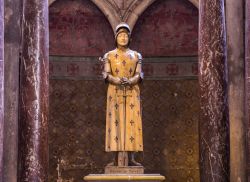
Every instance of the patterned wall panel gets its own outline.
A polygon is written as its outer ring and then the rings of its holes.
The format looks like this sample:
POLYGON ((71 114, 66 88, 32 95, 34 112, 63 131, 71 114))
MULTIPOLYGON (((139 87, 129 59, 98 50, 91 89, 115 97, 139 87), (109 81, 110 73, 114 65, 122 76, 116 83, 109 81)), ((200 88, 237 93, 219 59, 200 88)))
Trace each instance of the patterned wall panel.
MULTIPOLYGON (((49 131, 50 135, 49 139, 50 157, 50 177, 49 181, 55 181, 62 182, 69 181, 80 182, 82 177, 90 173, 102 173, 104 167, 110 160, 112 156, 104 152, 106 91, 107 87, 103 81, 92 80, 70 80, 50 79, 50 114, 49 131)), ((144 152, 138 155, 138 159, 143 161, 147 173, 160 173, 166 176, 170 182, 199 181, 198 154, 198 115, 199 111, 198 98, 198 80, 145 80, 141 86, 142 94, 143 117, 144 147, 144 152)))
MULTIPOLYGON (((197 79, 198 75, 198 68, 197 57, 173 57, 169 58, 165 57, 153 57, 149 58, 143 58, 143 69, 144 75, 146 80, 179 79, 197 79)), ((91 79, 98 80, 102 79, 102 66, 101 61, 98 61, 98 57, 70 57, 50 56, 50 77, 58 79, 91 79)))
POLYGON ((183 0, 157 0, 157 1, 147 8, 147 9, 139 18, 136 24, 132 33, 132 40, 131 47, 136 50, 140 51, 144 56, 192 56, 197 55, 198 47, 198 9, 194 5, 187 1, 183 0))
MULTIPOLYGON (((148 57, 144 62, 144 70, 146 78, 142 85, 142 91, 144 143, 144 152, 139 155, 138 159, 143 161, 147 173, 160 173, 166 176, 170 182, 199 181, 198 156, 198 117, 199 112, 197 70, 197 48, 198 12, 190 3, 180 0, 158 0, 142 15, 134 30, 133 35, 132 47, 148 57), (165 58, 167 56, 188 56, 192 57, 165 58), (160 56, 165 57, 159 61, 160 56)), ((111 27, 105 17, 95 5, 89 0, 58 0, 50 6, 50 54, 56 56, 50 60, 50 109, 49 132, 49 146, 50 168, 49 181, 66 182, 81 182, 83 176, 92 173, 102 173, 104 167, 110 160, 112 156, 104 152, 106 91, 107 87, 100 79, 100 64, 96 61, 98 56, 102 56, 107 51, 113 49, 114 43, 114 37, 111 27), (62 56, 58 60, 57 56, 62 56)))
POLYGON ((109 23, 101 11, 89 0, 58 0, 51 5, 49 9, 49 17, 50 39, 50 55, 70 55, 99 56, 103 54, 114 47, 114 38, 113 31, 109 23))

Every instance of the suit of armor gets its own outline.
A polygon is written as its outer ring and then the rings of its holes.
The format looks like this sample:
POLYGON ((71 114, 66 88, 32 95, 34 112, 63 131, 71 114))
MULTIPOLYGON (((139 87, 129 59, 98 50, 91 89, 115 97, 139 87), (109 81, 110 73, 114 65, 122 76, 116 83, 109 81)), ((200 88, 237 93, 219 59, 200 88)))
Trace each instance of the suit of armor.
POLYGON ((108 152, 116 151, 117 152, 134 152, 143 151, 142 122, 141 102, 140 95, 140 90, 138 84, 142 80, 143 76, 141 68, 142 58, 141 54, 128 48, 129 41, 126 43, 126 34, 129 38, 130 30, 128 26, 124 24, 117 28, 116 33, 116 42, 117 48, 113 50, 106 53, 103 59, 104 63, 104 70, 103 75, 104 79, 108 82, 107 101, 106 120, 106 135, 105 150, 108 152), (125 36, 123 41, 122 36, 125 36))

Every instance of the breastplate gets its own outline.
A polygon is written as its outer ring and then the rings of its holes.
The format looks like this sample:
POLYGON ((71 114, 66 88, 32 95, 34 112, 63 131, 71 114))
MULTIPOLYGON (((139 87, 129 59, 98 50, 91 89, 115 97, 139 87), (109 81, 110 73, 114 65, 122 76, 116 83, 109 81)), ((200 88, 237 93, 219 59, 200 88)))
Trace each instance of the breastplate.
POLYGON ((112 52, 109 56, 110 64, 111 68, 111 72, 113 76, 121 77, 125 77, 129 78, 133 76, 134 76, 136 68, 138 61, 138 57, 137 57, 135 52, 131 50, 122 51, 115 49, 117 50, 113 51, 112 52))

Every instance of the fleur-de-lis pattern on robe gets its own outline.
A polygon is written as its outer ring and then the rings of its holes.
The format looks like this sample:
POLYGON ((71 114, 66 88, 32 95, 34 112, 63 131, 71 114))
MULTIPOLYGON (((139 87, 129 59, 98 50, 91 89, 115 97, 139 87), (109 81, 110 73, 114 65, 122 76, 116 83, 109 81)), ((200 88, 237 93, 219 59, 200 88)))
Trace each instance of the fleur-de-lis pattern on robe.
MULTIPOLYGON (((128 86, 120 86, 109 84, 107 94, 106 129, 106 137, 105 148, 107 152, 114 151, 143 151, 142 126, 140 95, 140 90, 138 85, 128 86)), ((112 75, 120 78, 125 77, 130 78, 134 76, 136 71, 136 68, 139 62, 139 56, 137 52, 129 49, 123 51, 116 49, 107 53, 107 58, 109 62, 111 73, 112 75)))

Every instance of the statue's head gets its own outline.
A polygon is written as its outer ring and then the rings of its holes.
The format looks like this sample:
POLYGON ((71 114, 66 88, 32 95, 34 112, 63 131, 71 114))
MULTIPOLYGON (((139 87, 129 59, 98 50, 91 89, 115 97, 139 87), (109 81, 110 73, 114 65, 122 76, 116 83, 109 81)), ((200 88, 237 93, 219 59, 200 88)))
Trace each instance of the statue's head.
POLYGON ((116 47, 118 46, 127 47, 129 45, 130 41, 130 31, 131 33, 129 25, 123 22, 123 23, 118 24, 116 28, 116 32, 115 39, 116 47))

